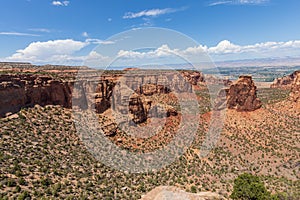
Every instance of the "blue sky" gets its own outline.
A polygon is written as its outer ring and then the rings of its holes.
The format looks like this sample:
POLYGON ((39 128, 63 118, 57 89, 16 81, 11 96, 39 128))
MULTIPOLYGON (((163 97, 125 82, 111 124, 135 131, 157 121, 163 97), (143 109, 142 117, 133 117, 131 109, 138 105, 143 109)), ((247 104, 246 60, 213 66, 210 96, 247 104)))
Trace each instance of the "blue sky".
MULTIPOLYGON (((145 27, 159 27, 166 28, 181 32, 197 41, 202 49, 210 55, 214 61, 276 57, 300 57, 300 0, 294 0, 179 0, 115 0, 111 1, 97 0, 75 0, 63 1, 41 0, 2 0, 0 10, 0 61, 26 61, 38 64, 50 63, 79 64, 86 58, 97 45, 112 45, 115 41, 104 41, 111 36, 130 29, 145 27)), ((104 55, 97 55, 99 58, 104 55)))

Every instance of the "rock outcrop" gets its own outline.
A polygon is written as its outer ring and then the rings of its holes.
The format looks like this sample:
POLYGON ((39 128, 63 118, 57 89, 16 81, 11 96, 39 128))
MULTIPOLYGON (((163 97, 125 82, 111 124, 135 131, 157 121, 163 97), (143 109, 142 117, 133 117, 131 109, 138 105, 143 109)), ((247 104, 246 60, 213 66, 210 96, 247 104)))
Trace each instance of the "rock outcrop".
POLYGON ((292 74, 296 74, 293 76, 295 76, 294 81, 291 87, 290 98, 290 100, 296 102, 300 102, 300 71, 297 71, 292 74))
POLYGON ((181 72, 182 74, 186 79, 188 81, 193 85, 197 85, 200 82, 204 82, 204 77, 203 73, 196 71, 185 71, 181 72))
POLYGON ((92 81, 82 80, 75 81, 71 79, 65 79, 61 77, 53 77, 49 75, 33 74, 8 74, 0 76, 0 117, 4 117, 6 113, 14 113, 25 107, 31 107, 37 104, 42 106, 49 105, 60 105, 66 108, 72 108, 73 105, 83 109, 91 108, 96 109, 97 113, 101 113, 108 109, 111 105, 110 100, 113 88, 115 84, 113 80, 108 79, 104 80, 96 80, 92 81))
POLYGON ((253 111, 260 108, 262 105, 261 101, 257 98, 257 89, 253 81, 251 76, 240 76, 236 83, 230 86, 230 87, 227 93, 227 107, 230 109, 235 109, 239 111, 253 111))
POLYGON ((226 198, 216 193, 210 192, 190 193, 184 191, 179 189, 179 188, 168 186, 159 186, 148 193, 141 198, 141 200, 226 200, 226 198))
MULTIPOLYGON (((126 109, 128 113, 129 98, 132 94, 118 94, 118 90, 115 86, 120 80, 124 79, 126 87, 138 94, 144 96, 140 102, 145 108, 143 112, 134 110, 132 105, 131 113, 138 116, 140 122, 145 120, 146 114, 141 114, 149 112, 146 108, 152 102, 147 102, 145 97, 154 95, 167 94, 171 92, 180 93, 191 93, 193 90, 193 85, 200 83, 206 84, 205 76, 201 72, 193 71, 182 71, 166 70, 162 71, 150 70, 141 70, 137 69, 124 71, 119 71, 103 73, 83 67, 53 66, 36 66, 29 63, 0 63, 0 70, 2 73, 0 76, 0 117, 4 117, 6 113, 14 113, 25 107, 31 107, 37 104, 42 106, 47 105, 60 105, 67 108, 72 108, 86 109, 90 108, 95 109, 97 113, 102 113, 112 106, 117 106, 126 109), (76 77, 80 69, 82 77, 76 77)), ((175 108, 167 108, 163 108, 166 112, 167 116, 177 115, 175 108)), ((157 113, 152 115, 161 115, 158 106, 157 113)), ((224 83, 222 79, 218 80, 220 84, 224 83)), ((153 113, 157 112, 152 105, 153 113)))
POLYGON ((71 86, 69 82, 65 82, 61 80, 55 80, 48 76, 36 75, 2 75, 0 78, 0 116, 4 116, 7 112, 16 112, 24 107, 35 106, 33 105, 38 104, 42 106, 47 105, 61 105, 67 108, 71 108, 71 97, 72 99, 71 90, 71 86))
POLYGON ((223 89, 219 92, 218 97, 215 103, 216 110, 217 109, 225 109, 223 108, 235 109, 238 111, 253 111, 260 108, 262 105, 261 101, 257 97, 257 89, 253 81, 251 76, 240 76, 239 79, 228 88, 227 89, 223 89))
POLYGON ((146 121, 148 117, 147 117, 149 109, 151 106, 151 102, 143 102, 140 96, 136 94, 130 98, 129 105, 129 110, 131 117, 132 121, 137 124, 140 123, 144 122, 146 121))
POLYGON ((269 87, 274 88, 291 89, 292 85, 294 82, 297 76, 297 75, 300 71, 296 71, 291 74, 280 78, 275 79, 273 83, 273 84, 269 87))

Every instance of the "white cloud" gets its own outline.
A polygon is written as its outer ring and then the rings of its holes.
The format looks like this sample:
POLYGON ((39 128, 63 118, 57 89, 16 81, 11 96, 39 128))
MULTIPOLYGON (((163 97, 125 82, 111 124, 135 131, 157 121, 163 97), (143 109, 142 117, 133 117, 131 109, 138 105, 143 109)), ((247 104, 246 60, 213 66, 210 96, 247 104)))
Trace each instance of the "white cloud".
POLYGON ((87 32, 83 32, 82 35, 84 37, 89 37, 88 33, 87 32))
POLYGON ((127 12, 123 17, 123 19, 130 19, 144 17, 158 17, 156 16, 167 14, 176 12, 181 11, 187 9, 185 8, 176 9, 170 8, 167 8, 163 9, 155 9, 145 10, 138 12, 127 12))
POLYGON ((216 53, 214 54, 223 53, 221 54, 228 53, 237 53, 240 49, 241 48, 237 45, 233 44, 229 41, 228 40, 224 40, 220 42, 217 46, 209 48, 208 51, 210 53, 216 53))
POLYGON ((64 40, 52 40, 43 42, 37 41, 39 42, 34 42, 28 45, 26 48, 18 50, 12 55, 3 59, 3 61, 24 61, 41 64, 48 63, 53 64, 57 64, 76 65, 81 64, 87 59, 91 60, 88 62, 95 62, 96 59, 100 60, 104 60, 105 56, 97 55, 92 51, 88 56, 83 56, 73 55, 78 52, 88 45, 94 44, 98 45, 99 44, 105 45, 114 44, 114 41, 108 41, 110 40, 105 41, 97 39, 87 39, 84 41, 77 41, 70 39, 66 39, 64 40))
POLYGON ((107 66, 109 65, 112 60, 113 59, 108 56, 100 55, 102 54, 95 52, 97 51, 91 51, 88 55, 84 57, 84 65, 92 67, 107 66))
POLYGON ((31 31, 38 32, 48 33, 52 32, 48 29, 42 28, 34 28, 30 29, 27 29, 31 31))
POLYGON ((181 63, 187 60, 193 63, 204 62, 208 60, 207 54, 215 61, 235 60, 261 58, 271 58, 300 57, 300 40, 295 40, 283 42, 266 42, 247 45, 238 45, 226 40, 219 42, 216 46, 208 47, 204 45, 200 45, 183 49, 171 48, 166 44, 154 49, 130 50, 120 50, 109 56, 93 51, 85 56, 78 56, 80 51, 89 44, 99 44, 106 45, 113 44, 117 41, 105 41, 97 39, 87 39, 84 41, 77 41, 70 39, 66 39, 64 40, 52 40, 44 42, 34 42, 27 46, 26 48, 18 50, 12 55, 4 59, 3 61, 26 61, 39 64, 43 63, 72 65, 85 63, 84 64, 97 67, 102 66, 106 66, 112 63, 121 66, 127 66, 138 65, 142 63, 146 64, 150 63, 163 64, 170 64, 181 63))
MULTIPOLYGON (((226 40, 224 40, 219 43, 216 47, 212 47, 208 49, 208 53, 215 54, 226 54, 243 53, 254 52, 259 53, 270 52, 270 53, 275 51, 279 52, 280 51, 293 50, 300 50, 300 45, 300 40, 297 40, 285 42, 271 42, 257 43, 253 45, 248 45, 242 46, 236 45, 226 40)), ((299 55, 300 53, 300 51, 299 51, 299 55)))
POLYGON ((116 42, 114 41, 107 40, 103 40, 88 38, 90 39, 86 39, 86 42, 92 44, 99 44, 106 45, 113 44, 116 42))
POLYGON ((237 0, 236 3, 237 4, 263 4, 269 2, 269 0, 237 0))
POLYGON ((226 5, 258 5, 267 3, 271 0, 224 0, 220 1, 215 1, 209 4, 209 6, 226 5))
POLYGON ((81 50, 81 49, 87 45, 88 45, 88 43, 79 41, 75 41, 71 39, 68 39, 64 40, 52 40, 45 42, 34 42, 27 46, 25 49, 17 50, 16 53, 11 56, 6 58, 6 60, 13 61, 20 61, 39 62, 43 62, 41 63, 48 62, 54 62, 56 63, 60 61, 65 61, 71 58, 71 55, 77 51, 81 50))
POLYGON ((168 45, 162 45, 162 46, 154 50, 153 50, 146 52, 131 51, 121 50, 118 53, 117 57, 124 58, 136 58, 140 59, 147 58, 152 58, 165 57, 174 55, 178 53, 178 51, 177 49, 173 49, 173 50, 168 47, 168 45))
POLYGON ((15 36, 39 36, 41 35, 27 33, 17 32, 0 32, 0 35, 15 36))
POLYGON ((232 1, 215 1, 217 2, 213 2, 208 5, 210 6, 214 6, 226 4, 231 4, 234 2, 232 1))
POLYGON ((249 45, 242 46, 234 44, 227 40, 224 40, 215 46, 209 47, 201 45, 187 48, 182 50, 169 48, 167 45, 163 45, 157 49, 145 52, 133 51, 129 51, 123 50, 119 51, 117 55, 120 59, 129 60, 144 60, 158 59, 170 57, 174 57, 178 56, 189 60, 192 62, 196 62, 202 60, 200 59, 205 59, 205 54, 209 55, 215 60, 233 60, 242 59, 263 58, 282 57, 286 57, 291 56, 300 57, 300 40, 289 41, 285 42, 268 42, 260 43, 249 45))
POLYGON ((52 1, 52 5, 57 6, 68 6, 70 2, 68 1, 52 1))

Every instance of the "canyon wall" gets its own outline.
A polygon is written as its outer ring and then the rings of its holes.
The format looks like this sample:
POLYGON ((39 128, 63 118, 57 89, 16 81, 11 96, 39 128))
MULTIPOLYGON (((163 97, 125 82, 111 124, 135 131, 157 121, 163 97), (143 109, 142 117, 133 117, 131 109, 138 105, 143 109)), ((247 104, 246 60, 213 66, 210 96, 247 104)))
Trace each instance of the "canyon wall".
POLYGON ((60 105, 67 108, 74 106, 81 109, 94 108, 98 113, 102 113, 111 106, 112 100, 112 93, 115 91, 114 105, 118 105, 123 106, 125 97, 126 107, 131 97, 123 93, 117 94, 121 88, 114 90, 117 83, 121 81, 128 88, 133 92, 143 96, 151 95, 158 93, 173 91, 180 92, 184 91, 188 92, 192 92, 192 85, 204 80, 203 75, 198 72, 186 72, 182 73, 166 71, 157 73, 153 71, 139 71, 127 75, 120 72, 108 74, 103 74, 99 77, 99 72, 88 70, 82 74, 82 77, 77 77, 75 82, 76 73, 73 71, 57 72, 57 70, 51 68, 51 72, 41 72, 29 71, 26 67, 27 72, 7 73, 0 74, 0 116, 3 117, 7 114, 18 112, 21 108, 34 106, 36 103, 42 106, 49 105, 60 105))
POLYGON ((296 71, 295 73, 294 71, 295 77, 291 87, 290 97, 290 101, 291 100, 295 102, 300 102, 300 71, 296 71))
MULTIPOLYGON (((82 67, 58 66, 53 65, 37 66, 26 63, 0 63, 0 118, 13 113, 17 112, 22 108, 31 107, 37 104, 42 106, 49 105, 60 105, 66 108, 74 108, 85 109, 90 108, 95 109, 98 113, 102 113, 112 106, 118 106, 120 110, 127 110, 129 106, 132 93, 136 93, 144 99, 148 96, 161 93, 168 93, 172 91, 180 93, 185 92, 191 93, 193 89, 198 83, 205 84, 231 85, 231 81, 216 78, 211 75, 207 76, 200 72, 188 70, 142 70, 138 69, 118 71, 119 70, 103 71, 98 71, 82 67), (131 90, 131 94, 123 94, 124 87, 131 90), (119 87, 121 82, 123 88, 119 87)), ((139 107, 148 107, 143 99, 143 104, 139 107)), ((168 108, 171 114, 173 113, 172 108, 168 108)))
POLYGON ((46 76, 38 75, 30 75, 22 74, 20 75, 1 75, 0 78, 0 116, 4 116, 5 114, 10 112, 13 113, 18 111, 24 107, 29 107, 38 104, 43 106, 51 104, 54 105, 61 105, 70 109, 71 105, 71 84, 68 82, 64 82, 60 80, 55 80, 50 77, 46 76))

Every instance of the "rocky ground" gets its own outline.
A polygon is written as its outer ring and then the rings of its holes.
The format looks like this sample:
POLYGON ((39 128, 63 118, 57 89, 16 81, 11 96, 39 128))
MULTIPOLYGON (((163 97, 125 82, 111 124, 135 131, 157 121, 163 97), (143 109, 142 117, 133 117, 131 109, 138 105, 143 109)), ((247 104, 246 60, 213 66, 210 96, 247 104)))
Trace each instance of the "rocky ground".
MULTIPOLYGON (((248 172, 259 175, 270 192, 284 192, 296 199, 300 197, 300 178, 299 174, 300 164, 300 126, 300 106, 298 101, 292 101, 289 96, 290 91, 276 88, 266 88, 257 90, 257 97, 262 101, 262 106, 249 112, 225 108, 226 116, 222 132, 215 148, 204 158, 200 157, 199 150, 205 138, 211 118, 209 95, 208 91, 203 84, 198 82, 193 87, 196 93, 201 112, 198 129, 195 140, 182 156, 177 158, 172 164, 157 171, 142 173, 132 173, 115 170, 96 160, 87 149, 77 134, 72 110, 58 105, 35 106, 30 108, 22 108, 19 112, 0 119, 0 199, 25 199, 29 197, 36 199, 138 199, 158 186, 173 186, 178 189, 168 188, 185 196, 181 190, 194 193, 207 192, 201 194, 218 195, 220 199, 228 197, 232 190, 234 179, 241 173, 248 172)), ((173 138, 180 119, 180 108, 176 114, 165 117, 168 130, 164 130, 149 140, 132 138, 116 128, 110 128, 116 133, 106 137, 120 147, 136 152, 150 151, 164 146, 173 138)), ((176 98, 172 100, 172 93, 160 94, 154 94, 146 97, 155 103, 163 102, 176 108, 176 98)), ((98 113, 99 121, 108 126, 112 115, 108 109, 102 113, 98 113)), ((144 126, 149 123, 148 119, 138 126, 144 126)), ((196 73, 190 80, 195 81, 196 73)), ((293 93, 293 97, 299 93, 293 93)))

